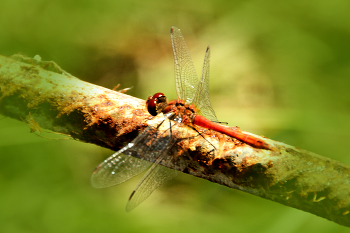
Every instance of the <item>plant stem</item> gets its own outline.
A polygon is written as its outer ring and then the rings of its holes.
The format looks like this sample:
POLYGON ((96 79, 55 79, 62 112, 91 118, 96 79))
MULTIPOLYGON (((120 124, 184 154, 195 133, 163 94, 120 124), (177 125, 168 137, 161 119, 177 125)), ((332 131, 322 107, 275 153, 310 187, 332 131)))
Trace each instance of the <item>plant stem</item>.
MULTIPOLYGON (((169 152, 167 162, 161 162, 162 165, 233 188, 237 189, 289 206, 315 214, 345 226, 350 226, 350 166, 280 142, 264 138, 269 144, 273 145, 274 150, 257 149, 243 143, 236 139, 208 130, 198 129, 217 149, 214 153, 208 148, 202 146, 205 141, 204 137, 196 137, 196 132, 185 125, 180 124, 173 130, 174 135, 180 138, 185 134, 193 136, 186 142, 179 140, 174 149, 169 152), (168 162, 173 158, 183 162, 180 166, 168 162)), ((0 114, 19 120, 24 119, 33 126, 47 129, 69 135, 78 140, 98 145, 116 151, 135 138, 149 125, 150 116, 145 108, 145 101, 80 80, 70 75, 52 62, 43 62, 37 57, 32 59, 20 55, 16 55, 11 58, 0 56, 0 114)), ((135 154, 136 157, 151 161, 155 160, 141 154, 135 154)))

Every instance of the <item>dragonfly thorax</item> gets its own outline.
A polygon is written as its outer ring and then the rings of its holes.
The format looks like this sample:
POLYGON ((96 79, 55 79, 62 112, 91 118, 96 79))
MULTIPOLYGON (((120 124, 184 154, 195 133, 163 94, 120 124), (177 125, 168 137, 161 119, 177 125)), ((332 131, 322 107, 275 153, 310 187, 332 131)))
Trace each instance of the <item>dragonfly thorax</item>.
POLYGON ((192 105, 186 104, 184 100, 179 99, 177 100, 173 100, 168 102, 167 106, 163 109, 163 112, 164 114, 170 112, 170 111, 174 112, 176 116, 180 117, 182 119, 181 122, 188 123, 193 123, 194 119, 196 115, 195 109, 192 105))

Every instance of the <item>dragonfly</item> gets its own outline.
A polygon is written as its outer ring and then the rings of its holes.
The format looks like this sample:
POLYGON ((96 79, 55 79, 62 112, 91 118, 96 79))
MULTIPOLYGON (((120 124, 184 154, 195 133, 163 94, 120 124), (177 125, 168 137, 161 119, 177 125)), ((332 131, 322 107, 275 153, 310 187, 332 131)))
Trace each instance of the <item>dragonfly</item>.
MULTIPOLYGON (((156 116, 162 113, 164 117, 158 118, 131 142, 98 165, 92 174, 91 181, 92 186, 96 188, 104 188, 114 186, 126 181, 149 168, 131 194, 127 204, 126 211, 129 212, 145 200, 154 191, 163 184, 174 177, 179 174, 181 169, 171 169, 161 165, 169 163, 182 168, 186 166, 183 161, 177 161, 166 156, 176 145, 181 140, 174 135, 172 128, 182 124, 188 125, 199 133, 196 129, 195 125, 226 134, 254 147, 262 149, 272 149, 272 146, 267 143, 263 140, 254 136, 243 132, 237 127, 232 128, 219 124, 209 98, 209 75, 210 47, 208 46, 206 50, 201 77, 199 80, 187 46, 179 28, 172 26, 170 31, 175 65, 175 82, 178 99, 168 102, 164 94, 160 92, 148 97, 146 103, 146 107, 148 111, 152 116, 156 116), (148 158, 149 162, 135 157, 148 158), (161 126, 167 130, 160 131, 161 126)), ((216 150, 215 146, 208 142, 212 146, 213 150, 216 150)))

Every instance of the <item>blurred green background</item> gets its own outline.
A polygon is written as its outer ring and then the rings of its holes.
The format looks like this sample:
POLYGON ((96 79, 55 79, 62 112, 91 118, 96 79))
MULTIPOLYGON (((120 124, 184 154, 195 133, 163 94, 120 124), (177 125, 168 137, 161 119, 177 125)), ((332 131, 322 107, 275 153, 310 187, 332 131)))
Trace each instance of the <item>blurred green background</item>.
MULTIPOLYGON (((8 56, 18 52, 32 57, 38 53, 44 60, 53 60, 68 72, 84 80, 109 88, 121 83, 121 88, 134 87, 128 94, 144 99, 151 94, 161 91, 171 98, 176 98, 174 82, 174 67, 169 31, 173 24, 181 29, 189 48, 198 73, 200 74, 206 46, 211 45, 211 100, 219 120, 248 131, 312 151, 324 156, 349 164, 350 160, 347 149, 350 137, 350 42, 350 4, 349 0, 321 1, 235 0, 231 1, 215 0, 166 1, 154 0, 143 1, 127 0, 78 1, 62 0, 24 0, 18 1, 2 0, 0 4, 0 54, 8 56)), ((158 190, 139 207, 130 213, 124 211, 127 199, 140 177, 113 188, 98 190, 91 187, 89 181, 92 169, 113 152, 96 146, 71 140, 49 140, 29 133, 29 127, 22 122, 0 118, 0 232, 204 232, 347 232, 349 229, 319 217, 191 176, 183 174, 158 190)))

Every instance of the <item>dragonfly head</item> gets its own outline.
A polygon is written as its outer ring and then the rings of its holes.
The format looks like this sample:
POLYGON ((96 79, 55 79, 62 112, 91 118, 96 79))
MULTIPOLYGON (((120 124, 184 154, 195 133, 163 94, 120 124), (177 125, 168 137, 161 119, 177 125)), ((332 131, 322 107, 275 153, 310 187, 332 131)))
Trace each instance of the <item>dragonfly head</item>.
POLYGON ((147 109, 149 113, 153 116, 155 116, 162 112, 163 110, 167 105, 167 101, 166 96, 162 93, 157 93, 152 96, 149 96, 146 102, 147 109))

